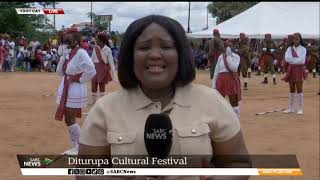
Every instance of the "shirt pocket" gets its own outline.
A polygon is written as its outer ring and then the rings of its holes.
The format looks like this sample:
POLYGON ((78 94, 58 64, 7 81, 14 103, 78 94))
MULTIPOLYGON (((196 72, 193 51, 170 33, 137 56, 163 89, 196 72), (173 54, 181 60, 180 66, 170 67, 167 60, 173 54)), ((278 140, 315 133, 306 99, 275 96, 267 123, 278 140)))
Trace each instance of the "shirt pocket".
POLYGON ((209 135, 210 131, 209 125, 204 123, 202 124, 191 125, 189 126, 177 127, 175 128, 180 146, 180 150, 182 155, 212 155, 212 151, 211 140, 209 135))
POLYGON ((133 155, 135 154, 136 138, 136 132, 108 132, 107 135, 107 140, 111 147, 111 155, 133 155))

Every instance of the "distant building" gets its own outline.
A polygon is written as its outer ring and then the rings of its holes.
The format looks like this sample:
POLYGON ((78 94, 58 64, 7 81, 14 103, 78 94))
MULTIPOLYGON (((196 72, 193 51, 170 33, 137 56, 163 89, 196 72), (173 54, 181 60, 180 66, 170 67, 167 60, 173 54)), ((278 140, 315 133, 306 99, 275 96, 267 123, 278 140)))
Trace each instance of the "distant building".
MULTIPOLYGON (((85 31, 90 29, 91 23, 92 22, 83 22, 75 24, 74 24, 70 27, 75 28, 76 28, 80 31, 85 31)), ((94 30, 95 28, 95 23, 94 22, 92 23, 94 30)))

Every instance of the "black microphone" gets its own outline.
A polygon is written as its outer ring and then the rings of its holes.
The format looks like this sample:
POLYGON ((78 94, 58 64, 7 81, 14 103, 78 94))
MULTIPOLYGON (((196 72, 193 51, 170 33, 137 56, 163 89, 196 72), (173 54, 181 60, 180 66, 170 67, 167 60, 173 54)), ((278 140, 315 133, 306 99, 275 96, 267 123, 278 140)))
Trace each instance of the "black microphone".
POLYGON ((155 157, 159 159, 163 159, 166 158, 169 154, 171 150, 172 144, 172 124, 170 118, 167 114, 150 114, 147 119, 145 124, 144 135, 144 140, 145 146, 150 157, 155 157))

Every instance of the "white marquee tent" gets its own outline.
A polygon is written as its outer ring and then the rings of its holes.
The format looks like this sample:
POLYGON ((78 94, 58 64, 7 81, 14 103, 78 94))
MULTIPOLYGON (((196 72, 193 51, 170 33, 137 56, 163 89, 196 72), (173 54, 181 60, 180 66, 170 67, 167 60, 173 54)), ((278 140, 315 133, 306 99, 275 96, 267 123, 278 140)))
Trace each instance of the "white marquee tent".
MULTIPOLYGON (((266 33, 271 33, 273 39, 281 39, 296 32, 300 32, 303 38, 319 39, 320 30, 319 27, 319 10, 320 2, 261 2, 236 16, 214 27, 219 30, 222 38, 239 38, 239 34, 243 32, 250 38, 256 38, 263 39, 266 33)), ((213 29, 208 29, 208 30, 192 33, 192 38, 211 38, 213 37, 212 33, 213 29)))

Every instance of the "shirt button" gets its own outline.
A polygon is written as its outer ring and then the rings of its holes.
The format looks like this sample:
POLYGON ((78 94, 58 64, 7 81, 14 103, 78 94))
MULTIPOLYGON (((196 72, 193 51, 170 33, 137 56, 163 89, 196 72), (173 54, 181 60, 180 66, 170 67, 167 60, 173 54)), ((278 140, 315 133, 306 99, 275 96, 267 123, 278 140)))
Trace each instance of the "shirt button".
POLYGON ((196 134, 197 130, 196 132, 196 129, 192 129, 191 132, 192 134, 196 134))
POLYGON ((122 137, 121 136, 119 137, 118 138, 119 143, 121 140, 122 142, 122 137))

